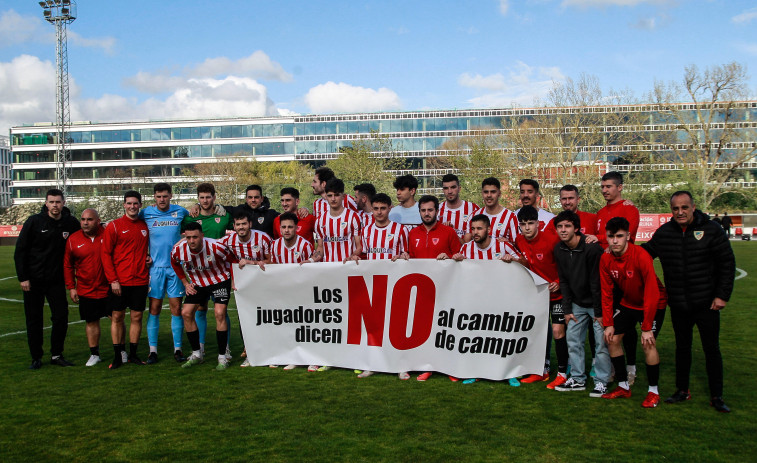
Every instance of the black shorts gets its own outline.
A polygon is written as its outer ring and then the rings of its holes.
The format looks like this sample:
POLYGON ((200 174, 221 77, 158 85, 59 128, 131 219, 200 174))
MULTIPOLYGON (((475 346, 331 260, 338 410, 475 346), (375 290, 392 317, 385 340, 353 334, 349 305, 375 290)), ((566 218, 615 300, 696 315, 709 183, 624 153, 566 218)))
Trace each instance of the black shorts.
MULTIPOLYGON (((642 323, 644 318, 644 312, 640 310, 631 309, 621 305, 615 310, 613 317, 614 329, 615 334, 623 334, 636 329, 636 325, 642 323)), ((652 331, 655 338, 657 338, 663 323, 666 311, 663 309, 655 311, 656 313, 652 323, 652 331)))
POLYGON ((561 300, 556 301, 550 301, 550 312, 551 320, 552 324, 565 324, 565 316, 561 300))
POLYGON ((81 320, 83 320, 88 323, 99 321, 100 319, 111 315, 111 311, 108 307, 108 297, 98 299, 79 296, 79 312, 81 320))
POLYGON ((113 311, 123 311, 128 308, 134 311, 144 311, 146 308, 146 302, 148 291, 148 285, 144 285, 140 286, 121 286, 121 296, 117 296, 110 291, 108 297, 108 308, 113 311))
POLYGON ((228 305, 231 294, 231 280, 227 280, 217 284, 205 287, 195 286, 197 293, 193 295, 187 294, 184 299, 183 304, 196 304, 208 306, 206 305, 211 296, 216 304, 228 305))

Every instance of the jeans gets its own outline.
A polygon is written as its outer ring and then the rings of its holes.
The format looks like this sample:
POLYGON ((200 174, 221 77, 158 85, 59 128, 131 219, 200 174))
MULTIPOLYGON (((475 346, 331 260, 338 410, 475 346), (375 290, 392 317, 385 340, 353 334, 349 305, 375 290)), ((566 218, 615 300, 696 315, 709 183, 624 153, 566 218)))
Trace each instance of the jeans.
POLYGON ((596 344, 596 349, 594 369, 596 373, 595 382, 600 382, 606 385, 609 381, 611 373, 611 364, 607 346, 604 341, 604 329, 600 321, 594 321, 594 309, 579 306, 574 303, 571 308, 576 321, 570 321, 567 326, 566 335, 569 352, 569 362, 571 366, 571 377, 577 381, 586 382, 585 355, 585 343, 588 325, 592 323, 596 344))

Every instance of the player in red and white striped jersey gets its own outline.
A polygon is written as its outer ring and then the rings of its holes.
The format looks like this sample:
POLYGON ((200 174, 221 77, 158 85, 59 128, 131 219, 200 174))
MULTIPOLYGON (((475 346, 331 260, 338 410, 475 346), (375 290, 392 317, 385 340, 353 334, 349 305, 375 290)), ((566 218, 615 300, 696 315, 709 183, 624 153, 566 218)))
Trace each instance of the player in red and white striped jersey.
MULTIPOLYGON (((482 195, 484 206, 476 211, 473 215, 484 214, 490 219, 490 235, 497 240, 505 240, 513 243, 518 233, 518 225, 516 216, 509 210, 498 203, 501 196, 501 182, 492 176, 483 180, 482 185, 482 195)), ((467 242, 472 239, 472 235, 469 231, 464 237, 463 242, 467 242)))
POLYGON ((250 216, 243 210, 237 210, 234 215, 234 231, 217 241, 226 246, 240 263, 240 268, 246 264, 254 264, 265 261, 269 255, 272 242, 271 238, 265 233, 258 230, 252 230, 251 225, 250 216))
MULTIPOLYGON (((316 169, 311 186, 315 195, 320 197, 315 200, 313 207, 313 215, 317 218, 329 212, 330 206, 326 196, 325 188, 328 181, 335 178, 334 171, 327 167, 323 166, 316 169)), ((343 195, 343 208, 358 212, 358 207, 354 198, 349 195, 343 195)))
POLYGON ((489 218, 484 214, 477 214, 471 218, 470 223, 472 240, 462 246, 461 250, 452 257, 457 261, 461 261, 465 259, 494 260, 502 260, 506 254, 517 257, 520 255, 511 243, 494 239, 490 235, 490 225, 489 218))
POLYGON ((442 179, 442 187, 446 200, 440 206, 438 220, 442 223, 453 228, 462 241, 469 229, 469 220, 480 207, 476 204, 472 202, 461 200, 459 197, 460 188, 459 179, 455 174, 446 174, 442 179))
POLYGON ((226 311, 230 296, 231 287, 230 262, 237 261, 227 247, 215 240, 205 238, 200 223, 192 222, 185 226, 185 239, 176 244, 171 253, 171 265, 185 287, 186 295, 182 308, 185 329, 193 351, 183 367, 190 367, 203 361, 199 339, 199 332, 195 317, 195 313, 200 305, 205 305, 213 296, 216 321, 216 337, 218 344, 218 370, 225 370, 230 363, 225 354, 228 340, 228 326, 226 316, 226 311))
POLYGON ((363 183, 355 186, 354 189, 356 202, 361 224, 361 231, 376 221, 373 216, 372 200, 376 194, 376 190, 373 184, 367 183, 363 183))
POLYGON ((334 178, 330 180, 326 186, 327 198, 329 202, 330 209, 328 213, 320 215, 316 221, 315 234, 317 242, 317 247, 313 257, 315 261, 334 262, 343 262, 349 259, 354 255, 359 255, 362 248, 360 238, 360 224, 358 215, 355 211, 345 208, 343 203, 344 191, 344 183, 339 179, 334 178))
MULTIPOLYGON (((455 260, 459 262, 466 259, 485 260, 505 260, 505 256, 518 256, 517 252, 511 243, 495 239, 491 235, 489 218, 484 214, 477 214, 470 219, 470 232, 472 240, 463 245, 460 251, 451 257, 455 260)), ((509 384, 515 388, 520 385, 518 378, 509 378, 509 384)), ((462 384, 469 384, 475 382, 475 378, 464 379, 462 384)))
POLYGON ((388 219, 388 215, 391 208, 391 200, 388 195, 381 193, 374 196, 373 203, 373 215, 375 222, 361 231, 363 251, 367 260, 386 259, 392 259, 399 256, 407 249, 408 239, 408 232, 406 228, 400 224, 393 222, 388 219))
POLYGON ((313 247, 311 243, 297 233, 299 218, 293 213, 284 213, 279 216, 280 227, 279 232, 281 237, 273 242, 270 248, 269 258, 265 263, 281 264, 294 263, 298 263, 302 264, 310 259, 313 253, 313 247))

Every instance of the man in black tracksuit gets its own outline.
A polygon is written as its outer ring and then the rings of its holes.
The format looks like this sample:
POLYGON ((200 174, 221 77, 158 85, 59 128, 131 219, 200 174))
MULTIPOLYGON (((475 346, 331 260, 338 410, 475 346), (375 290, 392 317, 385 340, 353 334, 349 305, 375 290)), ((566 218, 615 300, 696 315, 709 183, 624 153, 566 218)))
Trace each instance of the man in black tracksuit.
POLYGON ((676 341, 676 392, 665 401, 671 404, 690 400, 689 384, 693 330, 694 324, 698 327, 705 356, 712 406, 719 412, 731 411, 722 400, 723 384, 723 367, 719 344, 720 312, 726 305, 733 290, 735 273, 735 258, 727 236, 722 228, 695 207, 691 194, 687 191, 678 191, 672 195, 670 202, 673 220, 661 226, 655 233, 649 242, 642 245, 653 258, 659 257, 663 269, 672 323, 676 341))
POLYGON ((280 214, 270 208, 270 200, 262 195, 262 188, 258 185, 249 185, 246 190, 246 202, 238 206, 232 210, 227 209, 231 213, 237 210, 242 210, 250 215, 251 225, 252 229, 261 231, 267 234, 272 240, 274 239, 273 230, 274 219, 280 214))
POLYGON ((24 224, 18 238, 14 256, 17 276, 23 291, 28 343, 32 359, 31 369, 40 369, 43 352, 43 314, 44 302, 46 297, 51 310, 52 330, 51 337, 51 363, 60 366, 73 366, 62 356, 68 323, 68 305, 63 274, 63 258, 66 242, 69 236, 80 229, 80 224, 64 206, 65 202, 62 191, 52 188, 46 195, 46 201, 41 212, 28 218, 24 224))

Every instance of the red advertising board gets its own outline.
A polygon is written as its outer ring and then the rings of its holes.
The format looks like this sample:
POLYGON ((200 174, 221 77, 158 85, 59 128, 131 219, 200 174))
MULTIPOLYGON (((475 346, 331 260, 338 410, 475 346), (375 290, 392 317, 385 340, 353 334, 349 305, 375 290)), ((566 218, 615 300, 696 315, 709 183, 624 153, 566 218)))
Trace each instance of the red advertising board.
POLYGON ((671 214, 640 214, 640 219, 639 226, 636 237, 636 241, 648 241, 659 227, 672 219, 671 214))
POLYGON ((10 226, 0 226, 0 238, 18 237, 22 227, 21 225, 14 225, 10 226))

